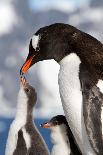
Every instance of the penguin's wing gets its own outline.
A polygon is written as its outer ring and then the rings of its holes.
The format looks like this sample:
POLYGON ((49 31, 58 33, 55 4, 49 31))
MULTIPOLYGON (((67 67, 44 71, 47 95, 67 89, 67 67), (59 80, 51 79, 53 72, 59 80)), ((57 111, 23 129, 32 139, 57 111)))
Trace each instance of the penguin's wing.
POLYGON ((70 155, 76 155, 74 154, 78 155, 82 155, 82 154, 76 141, 69 126, 69 124, 67 130, 68 130, 68 134, 67 132, 69 138, 68 143, 70 143, 70 153, 71 151, 70 155))
POLYGON ((23 136, 23 132, 22 129, 18 131, 18 136, 17 145, 15 150, 13 154, 14 155, 26 155, 27 154, 27 150, 25 141, 23 136))
POLYGON ((83 98, 83 111, 84 121, 88 137, 88 138, 93 149, 96 153, 98 155, 103 155, 103 140, 102 135, 103 137, 102 128, 103 123, 102 116, 103 111, 102 113, 103 99, 103 95, 100 91, 96 84, 91 83, 91 79, 92 79, 88 73, 89 72, 84 72, 80 78, 81 78, 81 83, 83 98))

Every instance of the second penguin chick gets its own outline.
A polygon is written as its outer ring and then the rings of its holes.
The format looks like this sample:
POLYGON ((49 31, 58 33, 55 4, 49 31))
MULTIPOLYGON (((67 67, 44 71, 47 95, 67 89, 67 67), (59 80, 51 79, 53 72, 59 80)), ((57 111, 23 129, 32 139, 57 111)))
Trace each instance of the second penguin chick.
POLYGON ((36 127, 33 121, 33 117, 32 114, 35 103, 36 105, 37 95, 34 88, 28 84, 25 78, 21 78, 21 87, 18 96, 17 109, 16 116, 10 127, 10 128, 7 141, 5 155, 49 155, 49 152, 45 143, 39 132, 36 127))
POLYGON ((53 117, 50 121, 41 125, 41 127, 46 128, 50 128, 51 130, 51 138, 53 145, 53 146, 52 150, 51 155, 82 155, 76 143, 73 135, 70 129, 66 120, 65 116, 61 115, 56 115, 58 116, 53 117))

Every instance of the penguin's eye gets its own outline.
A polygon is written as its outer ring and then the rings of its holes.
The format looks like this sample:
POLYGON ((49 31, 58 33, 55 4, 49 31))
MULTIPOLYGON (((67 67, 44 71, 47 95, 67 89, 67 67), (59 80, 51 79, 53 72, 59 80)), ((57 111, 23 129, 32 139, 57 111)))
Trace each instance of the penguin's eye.
POLYGON ((58 125, 58 121, 55 121, 55 124, 58 125))
POLYGON ((30 89, 26 88, 25 89, 25 90, 28 94, 30 91, 30 89))

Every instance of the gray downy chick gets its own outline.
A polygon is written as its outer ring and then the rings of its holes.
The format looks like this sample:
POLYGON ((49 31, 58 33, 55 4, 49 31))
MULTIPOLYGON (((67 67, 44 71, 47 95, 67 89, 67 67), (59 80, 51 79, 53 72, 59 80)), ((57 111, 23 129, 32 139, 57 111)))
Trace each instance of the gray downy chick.
POLYGON ((16 116, 10 127, 6 146, 5 155, 49 155, 49 152, 47 147, 43 139, 35 125, 35 124, 33 121, 33 114, 32 116, 33 109, 36 103, 37 97, 37 95, 34 88, 27 83, 26 79, 22 77, 21 80, 20 85, 19 95, 18 93, 17 109, 16 116))
POLYGON ((58 115, 54 117, 48 122, 41 124, 41 127, 46 128, 47 128, 51 129, 51 140, 53 144, 53 148, 52 149, 51 155, 82 155, 79 149, 78 150, 78 146, 75 141, 74 137, 66 120, 65 116, 61 115, 58 115))

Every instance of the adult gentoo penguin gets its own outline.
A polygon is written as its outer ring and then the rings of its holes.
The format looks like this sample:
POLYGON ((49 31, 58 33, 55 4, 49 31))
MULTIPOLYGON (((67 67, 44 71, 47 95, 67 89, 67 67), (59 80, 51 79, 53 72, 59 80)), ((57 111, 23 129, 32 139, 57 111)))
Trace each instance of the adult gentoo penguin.
POLYGON ((40 125, 42 126, 40 127, 47 128, 51 129, 51 140, 53 144, 53 149, 52 147, 51 155, 81 155, 81 154, 80 150, 79 150, 74 138, 73 134, 72 133, 65 117, 66 116, 60 115, 58 115, 54 117, 49 121, 40 125))
POLYGON ((44 141, 36 127, 34 123, 33 124, 33 119, 32 114, 33 108, 36 103, 37 96, 34 88, 27 83, 26 81, 27 80, 22 78, 21 81, 21 87, 18 96, 17 111, 16 116, 10 127, 10 128, 7 141, 5 155, 49 155, 49 153, 46 145, 44 141))
POLYGON ((44 27, 38 30, 32 38, 30 42, 29 49, 29 53, 25 63, 24 64, 21 69, 21 74, 23 74, 34 64, 39 61, 49 59, 53 59, 57 61, 60 65, 60 69, 58 78, 59 88, 62 103, 67 120, 73 134, 83 154, 84 155, 103 155, 103 106, 103 65, 103 44, 93 37, 83 32, 72 26, 65 24, 59 23, 44 27))

